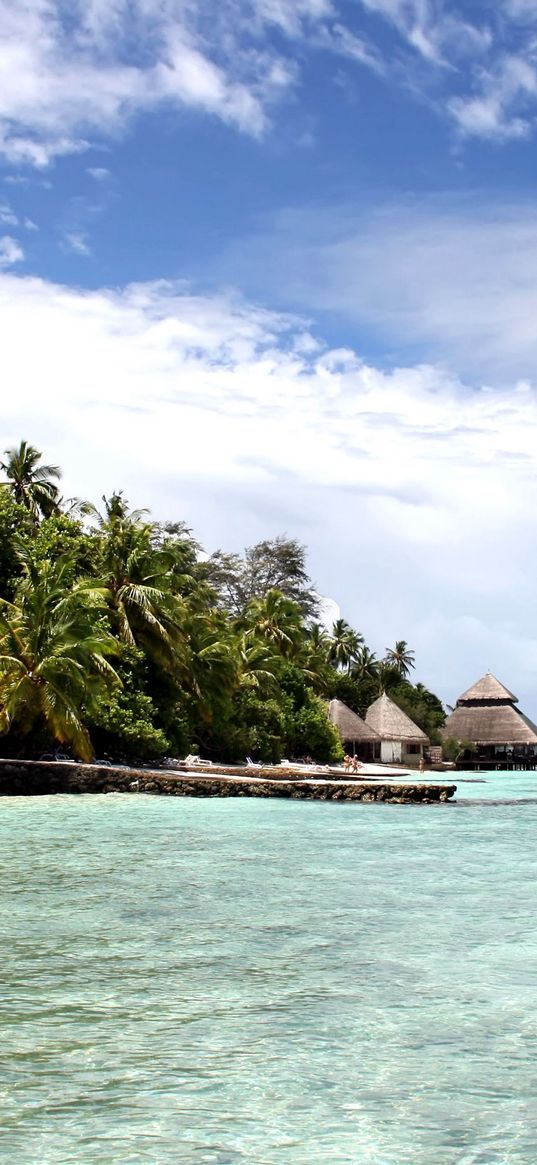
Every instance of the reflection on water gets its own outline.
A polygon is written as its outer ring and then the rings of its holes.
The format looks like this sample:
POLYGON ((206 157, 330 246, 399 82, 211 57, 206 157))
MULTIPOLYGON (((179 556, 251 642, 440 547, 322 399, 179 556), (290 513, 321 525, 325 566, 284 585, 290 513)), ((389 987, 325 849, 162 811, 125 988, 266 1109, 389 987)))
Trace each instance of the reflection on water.
POLYGON ((1 925, 4 938, 1 995, 0 1160, 21 1165, 361 1165, 530 1165, 537 1161, 537 1105, 534 1082, 537 1041, 536 917, 536 779, 530 774, 505 774, 466 784, 457 773, 460 802, 447 806, 388 806, 133 797, 61 797, 0 800, 1 925), (510 793, 524 804, 497 804, 510 793))

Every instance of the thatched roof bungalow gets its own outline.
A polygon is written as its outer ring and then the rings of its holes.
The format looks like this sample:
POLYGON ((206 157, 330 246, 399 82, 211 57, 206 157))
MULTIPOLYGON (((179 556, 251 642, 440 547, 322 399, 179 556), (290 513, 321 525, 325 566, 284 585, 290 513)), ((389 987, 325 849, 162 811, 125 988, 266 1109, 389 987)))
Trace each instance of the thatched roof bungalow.
POLYGON ((479 758, 493 760, 517 756, 530 757, 537 754, 537 726, 517 708, 518 698, 489 672, 460 696, 453 712, 446 721, 442 731, 444 739, 453 738, 459 741, 467 741, 475 745, 479 758))
POLYGON ((400 762, 407 763, 420 758, 429 741, 425 733, 384 693, 371 705, 366 714, 366 724, 376 730, 381 739, 381 761, 388 763, 400 762))
POLYGON ((328 706, 328 715, 331 722, 337 729, 346 752, 357 756, 362 760, 372 760, 380 756, 380 738, 375 730, 343 702, 337 699, 332 699, 328 706))

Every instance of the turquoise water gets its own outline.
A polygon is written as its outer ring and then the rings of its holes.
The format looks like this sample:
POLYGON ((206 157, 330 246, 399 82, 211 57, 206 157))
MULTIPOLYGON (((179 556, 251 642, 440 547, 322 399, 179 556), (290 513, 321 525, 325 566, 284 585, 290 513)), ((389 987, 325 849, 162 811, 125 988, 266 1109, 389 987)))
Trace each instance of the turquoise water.
POLYGON ((537 772, 514 772, 481 773, 477 772, 467 773, 450 773, 435 777, 435 781, 457 784, 457 802, 470 800, 499 801, 508 801, 512 803, 518 800, 527 802, 533 800, 537 801, 537 772))
POLYGON ((343 805, 236 799, 212 800, 109 796, 0 799, 2 972, 1 996, 0 1160, 20 1165, 424 1165, 530 1165, 537 1161, 537 776, 500 773, 482 783, 460 783, 462 802, 444 806, 343 805))

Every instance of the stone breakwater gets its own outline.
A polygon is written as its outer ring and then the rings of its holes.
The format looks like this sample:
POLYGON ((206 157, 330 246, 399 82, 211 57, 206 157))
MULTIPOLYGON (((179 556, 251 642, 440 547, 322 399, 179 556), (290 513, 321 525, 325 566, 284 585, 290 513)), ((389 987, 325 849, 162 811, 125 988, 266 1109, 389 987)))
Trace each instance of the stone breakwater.
POLYGON ((248 772, 240 775, 207 774, 189 771, 182 773, 142 769, 129 769, 76 763, 16 760, 0 760, 0 796, 28 796, 58 794, 91 794, 114 793, 209 797, 273 797, 310 800, 400 803, 432 803, 450 801, 456 790, 456 785, 447 785, 391 781, 329 780, 315 777, 306 779, 299 777, 274 779, 270 770, 257 769, 255 777, 248 772))

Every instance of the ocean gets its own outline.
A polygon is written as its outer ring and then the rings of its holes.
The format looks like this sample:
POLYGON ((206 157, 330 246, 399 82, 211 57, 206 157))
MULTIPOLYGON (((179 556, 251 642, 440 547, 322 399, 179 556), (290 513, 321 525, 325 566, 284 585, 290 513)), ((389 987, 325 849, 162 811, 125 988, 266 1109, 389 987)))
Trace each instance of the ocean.
POLYGON ((0 1019, 0 1161, 16 1165, 479 1165, 535 1165, 537 1156, 537 774, 457 775, 457 804, 424 806, 122 796, 64 796, 0 800, 0 900, 2 947, 0 1019))

